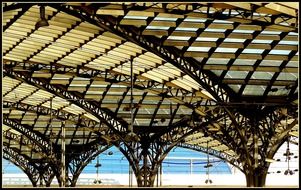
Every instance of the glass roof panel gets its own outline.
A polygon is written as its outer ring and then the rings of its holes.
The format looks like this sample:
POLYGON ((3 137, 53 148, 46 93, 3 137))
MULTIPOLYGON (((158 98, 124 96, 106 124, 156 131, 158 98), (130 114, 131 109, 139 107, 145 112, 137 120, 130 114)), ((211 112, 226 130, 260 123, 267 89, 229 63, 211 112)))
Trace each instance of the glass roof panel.
POLYGON ((281 31, 271 31, 265 30, 260 33, 262 34, 271 34, 278 35, 282 33, 281 31))
POLYGON ((264 50, 265 49, 245 49, 241 52, 243 53, 256 54, 262 54, 264 50))
POLYGON ((208 19, 197 18, 193 18, 189 17, 191 18, 187 18, 183 21, 188 21, 200 23, 198 22, 204 22, 208 19))
POLYGON ((286 66, 289 67, 299 67, 299 62, 297 61, 289 61, 286 66))
POLYGON ((290 50, 272 50, 268 53, 270 54, 279 55, 287 55, 292 51, 290 50))
POLYGON ((235 65, 254 65, 254 64, 257 60, 243 59, 235 59, 234 63, 232 64, 235 65))
POLYGON ((173 40, 178 40, 187 41, 191 38, 190 37, 176 36, 169 36, 168 39, 173 40))
POLYGON ((212 70, 212 72, 218 76, 220 76, 221 75, 223 71, 221 70, 212 70))
POLYGON ((278 60, 262 60, 260 64, 260 66, 272 66, 279 67, 282 63, 282 61, 278 60))
POLYGON ((277 80, 290 80, 295 81, 297 79, 297 75, 299 74, 295 73, 287 73, 281 72, 277 78, 277 80))
POLYGON ((177 114, 187 114, 187 115, 192 113, 192 110, 190 109, 185 109, 182 107, 178 110, 177 114))
POLYGON ((252 43, 259 43, 270 44, 274 41, 272 40, 252 40, 252 43))
POLYGON ((214 42, 218 40, 220 38, 211 38, 203 37, 199 37, 195 39, 197 40, 195 41, 214 41, 214 42))
POLYGON ((252 78, 253 79, 263 79, 270 80, 273 76, 274 73, 268 72, 261 72, 257 71, 253 73, 252 78))
POLYGON ((146 29, 159 30, 168 30, 169 28, 170 27, 160 26, 147 26, 146 29))
POLYGON ((243 42, 241 43, 245 42, 246 39, 239 39, 231 38, 228 38, 224 39, 224 42, 233 42, 237 43, 238 42, 243 42))
POLYGON ((237 33, 252 33, 255 31, 253 30, 240 30, 236 29, 232 32, 237 33))
POLYGON ((126 19, 135 19, 144 20, 148 18, 147 16, 133 16, 127 15, 123 17, 126 19))
POLYGON ((189 51, 194 51, 207 52, 210 50, 210 47, 190 47, 186 50, 189 51))
POLYGON ((213 64, 226 65, 230 59, 221 59, 213 58, 209 58, 206 64, 213 64))
POLYGON ((247 77, 248 72, 244 71, 228 71, 226 76, 224 77, 226 78, 230 78, 241 79, 245 79, 246 75, 247 77))
POLYGON ((215 52, 230 53, 234 53, 239 49, 237 48, 220 48, 220 47, 216 49, 215 52))
POLYGON ((217 20, 217 19, 212 22, 214 23, 234 23, 232 21, 224 20, 217 20))
POLYGON ((217 29, 207 28, 203 31, 210 32, 224 32, 228 29, 217 29))
POLYGON ((240 88, 241 88, 241 85, 228 85, 229 87, 233 89, 236 93, 238 93, 240 88))
POLYGON ((264 92, 266 88, 265 86, 251 85, 246 85, 246 86, 243 92, 243 95, 263 95, 264 92))
POLYGON ((293 35, 298 36, 298 33, 294 32, 289 32, 288 36, 289 35, 293 35))
POLYGON ((289 45, 297 45, 300 43, 297 41, 292 41, 282 40, 278 43, 281 44, 286 45, 284 44, 289 45))
POLYGON ((193 28, 181 27, 177 27, 175 31, 196 31, 199 29, 197 28, 193 28))
POLYGON ((277 90, 276 92, 270 91, 269 90, 268 96, 275 96, 288 95, 288 94, 290 90, 288 90, 283 86, 272 86, 271 90, 272 89, 277 89, 277 90))
POLYGON ((178 18, 166 17, 160 17, 158 16, 154 18, 154 20, 167 21, 176 21, 177 19, 178 18))
POLYGON ((95 95, 99 94, 100 95, 104 93, 100 91, 89 91, 91 90, 87 91, 87 93, 85 94, 93 95, 91 94, 95 95))

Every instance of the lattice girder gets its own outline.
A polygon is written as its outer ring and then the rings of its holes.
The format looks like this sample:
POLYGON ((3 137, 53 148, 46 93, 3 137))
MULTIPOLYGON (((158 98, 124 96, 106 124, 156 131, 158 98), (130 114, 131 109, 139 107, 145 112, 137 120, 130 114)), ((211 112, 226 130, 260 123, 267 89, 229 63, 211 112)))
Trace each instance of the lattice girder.
POLYGON ((4 75, 10 76, 12 78, 16 78, 16 79, 27 83, 34 86, 52 93, 53 94, 58 96, 69 100, 69 101, 82 108, 89 113, 90 113, 105 123, 112 128, 115 132, 120 133, 121 133, 127 130, 127 126, 126 122, 120 120, 117 120, 113 114, 109 110, 101 108, 94 102, 93 104, 88 102, 81 97, 80 93, 75 93, 67 91, 66 87, 65 87, 61 85, 53 85, 46 81, 41 79, 33 78, 31 73, 25 72, 27 73, 23 72, 20 73, 8 68, 4 69, 4 75))
POLYGON ((46 163, 37 163, 32 161, 31 158, 27 157, 27 156, 22 154, 13 148, 8 147, 5 143, 3 149, 3 157, 13 163, 22 170, 23 170, 26 175, 28 176, 34 187, 38 186, 38 182, 40 181, 39 187, 45 185, 49 187, 51 182, 55 175, 50 165, 46 163))
POLYGON ((66 170, 68 173, 68 182, 69 182, 68 186, 73 187, 77 186, 76 185, 77 180, 79 176, 85 167, 89 164, 91 160, 93 160, 101 153, 110 148, 110 145, 101 145, 97 142, 86 149, 86 151, 75 155, 71 154, 66 157, 66 161, 68 169, 66 170), (70 177, 71 174, 71 179, 70 177))
POLYGON ((195 132, 200 131, 204 128, 206 128, 209 124, 214 122, 222 117, 222 115, 217 115, 212 118, 205 118, 197 124, 192 124, 192 118, 184 118, 181 120, 172 124, 167 128, 156 133, 137 133, 138 141, 133 141, 131 140, 118 143, 114 143, 125 156, 127 158, 131 165, 136 177, 138 186, 150 187, 154 185, 154 180, 161 162, 162 162, 172 148, 176 146, 180 142, 184 140, 184 138, 195 132))
POLYGON ((49 5, 52 7, 65 12, 71 15, 84 19, 88 22, 120 36, 125 39, 138 45, 162 58, 175 66, 187 74, 202 85, 217 101, 229 101, 229 96, 235 96, 233 90, 223 85, 216 85, 217 80, 216 76, 212 73, 207 71, 201 72, 197 61, 193 59, 189 58, 180 57, 180 54, 176 48, 165 47, 164 48, 160 42, 160 39, 155 38, 155 37, 151 39, 145 36, 140 35, 137 28, 123 26, 118 23, 121 22, 114 19, 116 18, 105 15, 100 17, 98 16, 91 15, 92 10, 88 7, 85 7, 82 9, 78 7, 73 7, 66 5, 49 5), (79 12, 75 9, 80 9, 80 12, 79 12))

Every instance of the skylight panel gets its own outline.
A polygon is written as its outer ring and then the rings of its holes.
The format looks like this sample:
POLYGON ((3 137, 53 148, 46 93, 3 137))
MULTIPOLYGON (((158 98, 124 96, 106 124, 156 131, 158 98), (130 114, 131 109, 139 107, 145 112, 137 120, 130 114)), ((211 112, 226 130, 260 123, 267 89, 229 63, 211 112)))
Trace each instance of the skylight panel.
POLYGON ((242 53, 256 54, 262 54, 264 51, 264 49, 244 49, 242 53))
POLYGON ((236 52, 238 48, 218 48, 214 51, 216 52, 227 53, 235 53, 236 52))
POLYGON ((237 33, 249 33, 249 34, 254 32, 254 30, 240 30, 236 29, 232 32, 237 33))
POLYGON ((157 30, 168 30, 169 28, 170 27, 160 26, 147 26, 146 29, 157 30))
POLYGON ((281 72, 277 78, 277 80, 291 80, 295 81, 297 78, 298 73, 297 75, 297 73, 293 74, 295 73, 287 73, 281 72))
POLYGON ((270 90, 268 95, 274 96, 287 95, 289 95, 287 94, 291 91, 287 90, 284 86, 272 86, 271 89, 277 89, 277 91, 275 92, 271 91, 270 90))
POLYGON ((195 40, 198 41, 214 41, 214 42, 218 40, 220 38, 213 38, 203 37, 199 37, 195 40))
POLYGON ((191 38, 190 37, 176 36, 169 36, 168 39, 173 40, 178 40, 187 41, 191 38))
POLYGON ((245 79, 246 75, 247 77, 248 72, 244 71, 228 71, 227 74, 228 77, 227 78, 243 79, 245 79))
POLYGON ((281 31, 270 31, 264 30, 266 31, 262 31, 261 34, 273 34, 276 35, 274 34, 278 35, 281 34, 281 31))
POLYGON ((145 16, 129 16, 127 15, 123 17, 126 19, 134 19, 145 20, 149 17, 145 16))
POLYGON ((204 22, 208 19, 194 18, 187 18, 183 21, 195 22, 200 23, 200 22, 204 22))
POLYGON ((176 27, 178 28, 174 31, 197 31, 198 29, 199 28, 194 28, 180 27, 176 27))
POLYGON ((252 78, 253 79, 262 79, 269 80, 273 77, 273 73, 269 72, 261 72, 257 71, 253 73, 252 78))
POLYGON ((241 87, 241 85, 228 85, 229 87, 233 89, 236 93, 240 91, 239 90, 241 87))
POLYGON ((299 66, 299 62, 297 61, 289 61, 286 66, 289 67, 298 67, 299 66))
POLYGON ((212 70, 212 72, 218 76, 220 76, 222 74, 223 70, 212 70))
POLYGON ((231 59, 220 58, 209 58, 207 62, 205 63, 207 64, 211 64, 226 65, 229 61, 231 59))
POLYGON ((288 50, 271 50, 269 54, 280 55, 287 55, 292 51, 288 50))
POLYGON ((246 85, 246 86, 243 92, 243 95, 263 95, 264 92, 266 88, 265 86, 250 85, 246 85))
POLYGON ((243 59, 235 59, 235 63, 234 61, 233 65, 254 65, 254 64, 257 60, 243 59))
POLYGON ((289 35, 291 35, 298 36, 299 34, 295 32, 289 32, 288 36, 289 35))
POLYGON ((213 23, 234 23, 232 21, 222 20, 214 20, 213 23))
POLYGON ((279 42, 279 44, 286 45, 297 45, 300 43, 297 41, 289 41, 283 40, 279 42))
POLYGON ((177 19, 178 18, 166 17, 158 17, 158 16, 154 18, 154 20, 167 21, 176 21, 177 19))
POLYGON ((237 39, 231 38, 227 38, 223 41, 226 42, 236 42, 234 43, 241 42, 241 43, 245 42, 245 39, 237 39))
POLYGON ((253 40, 252 43, 259 43, 270 44, 274 41, 272 40, 253 40))
POLYGON ((262 60, 260 64, 260 66, 272 66, 279 67, 282 63, 282 61, 280 60, 262 60))
POLYGON ((210 50, 210 47, 189 47, 187 51, 194 51, 207 52, 210 50))
POLYGON ((224 32, 227 30, 225 29, 216 29, 210 28, 206 28, 205 31, 208 32, 224 32))

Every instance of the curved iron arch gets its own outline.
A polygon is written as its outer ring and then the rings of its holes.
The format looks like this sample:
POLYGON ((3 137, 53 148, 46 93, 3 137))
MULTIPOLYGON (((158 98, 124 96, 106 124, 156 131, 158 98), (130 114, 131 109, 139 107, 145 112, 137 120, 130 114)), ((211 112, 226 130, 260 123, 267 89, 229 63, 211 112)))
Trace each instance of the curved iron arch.
MULTIPOLYGON (((212 149, 209 149, 209 150, 208 154, 210 155, 218 158, 229 163, 241 171, 243 171, 243 170, 239 164, 236 160, 236 159, 232 157, 226 153, 212 149)), ((207 149, 204 147, 199 146, 195 145, 193 145, 186 143, 179 143, 175 146, 179 147, 184 148, 201 152, 207 154, 207 149)))
MULTIPOLYGON (((33 163, 29 157, 23 154, 21 154, 17 151, 14 149, 9 147, 4 144, 3 151, 3 158, 11 162, 22 170, 28 177, 34 187, 36 187, 40 176, 39 175, 40 171, 38 170, 36 165, 33 163)), ((46 185, 50 185, 51 182, 55 175, 53 171, 52 174, 49 176, 49 180, 46 185)))
POLYGON ((94 102, 90 103, 86 101, 81 97, 80 93, 76 93, 68 92, 64 86, 60 86, 51 84, 47 81, 40 79, 34 78, 32 77, 33 71, 20 73, 13 70, 7 67, 4 67, 4 76, 6 75, 10 77, 27 83, 36 87, 47 91, 53 94, 66 99, 78 106, 79 106, 89 113, 90 113, 105 123, 110 127, 118 134, 122 136, 121 133, 126 131, 127 129, 127 123, 123 120, 117 119, 111 111, 107 109, 101 108, 98 106, 96 102, 94 102))

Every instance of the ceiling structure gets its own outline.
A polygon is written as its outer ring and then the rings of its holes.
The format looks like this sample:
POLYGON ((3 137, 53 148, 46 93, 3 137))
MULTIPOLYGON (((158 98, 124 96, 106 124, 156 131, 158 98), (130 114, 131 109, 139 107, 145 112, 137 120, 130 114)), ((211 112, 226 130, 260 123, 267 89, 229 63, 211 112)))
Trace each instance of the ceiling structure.
MULTIPOLYGON (((158 162, 164 158, 172 147, 176 145, 210 153, 227 161, 245 172, 248 164, 244 163, 246 151, 252 152, 256 155, 255 164, 260 165, 264 158, 272 158, 275 152, 289 135, 298 136, 297 108, 298 104, 298 3, 118 3, 49 3, 45 4, 17 3, 3 3, 2 59, 3 65, 2 91, 3 99, 3 143, 8 160, 16 153, 32 163, 39 163, 38 168, 48 163, 53 164, 61 160, 62 133, 65 133, 66 158, 68 167, 73 176, 70 183, 74 185, 78 176, 86 163, 103 150, 115 145, 125 154, 133 166, 136 176, 146 171, 139 164, 141 158, 155 165, 156 162, 144 155, 145 148, 154 154, 158 162), (128 142, 127 137, 131 123, 131 86, 133 86, 133 130, 139 137, 136 143, 128 142), (40 9, 43 5, 49 26, 36 28, 36 24, 40 19, 40 9), (54 152, 55 158, 51 163, 47 158, 51 157, 54 152), (139 152, 138 157, 133 156, 135 152, 139 152), (211 150, 206 150, 207 142, 211 150), (255 147, 263 146, 262 151, 255 147), (131 65, 133 70, 131 78, 131 65)), ((151 186, 151 180, 144 176, 137 182, 142 186, 151 186)), ((55 175, 60 179, 59 171, 52 171, 52 179, 42 177, 48 186, 55 175)), ((36 184, 41 177, 31 179, 36 184)), ((149 171, 157 170, 157 166, 149 171)))

